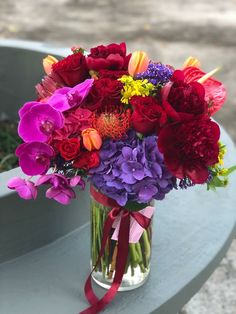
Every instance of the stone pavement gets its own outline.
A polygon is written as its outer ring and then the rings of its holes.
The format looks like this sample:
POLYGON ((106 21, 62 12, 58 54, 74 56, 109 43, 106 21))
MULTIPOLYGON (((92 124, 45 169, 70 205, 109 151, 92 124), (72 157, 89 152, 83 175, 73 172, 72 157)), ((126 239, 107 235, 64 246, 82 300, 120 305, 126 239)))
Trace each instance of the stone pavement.
MULTIPOLYGON (((220 120, 236 142, 236 90, 235 85, 236 73, 236 0, 230 0, 197 0, 171 0, 167 1, 159 0, 61 0, 40 0, 35 1, 29 0, 5 0, 0 2, 0 38, 13 38, 43 41, 53 43, 60 46, 71 46, 77 44, 87 48, 103 43, 126 41, 130 50, 142 49, 148 52, 151 58, 175 65, 176 67, 181 65, 187 56, 194 55, 202 61, 202 68, 208 71, 218 66, 222 67, 221 72, 216 76, 225 83, 228 90, 228 100, 224 108, 215 118, 220 120)), ((236 314, 236 240, 220 266, 196 296, 182 309, 182 314, 236 314)))

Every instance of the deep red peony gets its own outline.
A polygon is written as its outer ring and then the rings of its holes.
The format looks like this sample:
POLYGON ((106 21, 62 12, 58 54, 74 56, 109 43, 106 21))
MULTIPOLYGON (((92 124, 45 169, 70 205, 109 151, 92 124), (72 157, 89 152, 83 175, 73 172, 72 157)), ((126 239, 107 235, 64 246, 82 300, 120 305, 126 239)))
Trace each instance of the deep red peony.
POLYGON ((77 138, 72 138, 68 139, 65 139, 60 142, 58 146, 58 151, 59 149, 60 154, 65 160, 69 161, 74 159, 79 155, 80 151, 80 140, 77 138))
POLYGON ((141 133, 145 135, 153 133, 159 132, 160 128, 166 123, 167 117, 165 112, 159 104, 155 98, 148 96, 144 97, 140 96, 133 96, 130 101, 130 103, 133 107, 134 110, 131 117, 131 123, 133 127, 136 131, 141 133))
POLYGON ((65 84, 66 86, 73 87, 78 84, 82 82, 86 79, 89 78, 89 74, 88 69, 86 63, 85 56, 81 53, 78 52, 69 56, 54 64, 53 63, 52 69, 62 80, 65 84))
POLYGON ((83 151, 85 152, 81 152, 80 157, 73 163, 73 167, 76 168, 86 170, 88 170, 92 168, 97 167, 100 163, 99 153, 96 151, 83 151))
MULTIPOLYGON (((219 110, 220 110, 226 99, 226 90, 223 84, 219 81, 211 77, 210 76, 202 85, 204 86, 205 90, 205 99, 208 105, 208 111, 209 115, 213 115, 215 113, 219 110)), ((206 73, 201 70, 201 69, 194 67, 187 67, 182 71, 184 71, 185 79, 186 83, 189 83, 194 82, 198 80, 206 74, 206 73)))
POLYGON ((199 114, 207 114, 207 104, 205 100, 205 92, 204 88, 200 83, 196 82, 186 83, 184 74, 181 70, 176 70, 171 78, 172 84, 169 90, 166 100, 168 101, 164 103, 168 115, 175 120, 188 120, 199 114), (170 104, 171 108, 167 105, 170 104))
POLYGON ((102 111, 111 109, 115 107, 120 104, 121 90, 123 86, 121 82, 116 80, 113 80, 109 78, 102 78, 94 81, 94 83, 90 91, 90 92, 82 106, 84 108, 91 110, 91 111, 98 110, 102 111))
POLYGON ((161 130, 158 139, 158 148, 163 153, 166 165, 171 173, 175 176, 180 179, 187 177, 191 179, 193 183, 200 184, 205 183, 209 175, 208 166, 212 166, 218 162, 219 147, 218 142, 220 135, 220 130, 217 124, 206 117, 202 117, 188 122, 173 124, 167 126, 161 130))
POLYGON ((130 60, 131 55, 126 56, 126 45, 125 43, 117 44, 113 43, 107 46, 101 45, 94 48, 91 48, 90 53, 86 59, 89 70, 99 71, 102 70, 106 69, 111 70, 127 70, 128 66, 129 58, 130 60))

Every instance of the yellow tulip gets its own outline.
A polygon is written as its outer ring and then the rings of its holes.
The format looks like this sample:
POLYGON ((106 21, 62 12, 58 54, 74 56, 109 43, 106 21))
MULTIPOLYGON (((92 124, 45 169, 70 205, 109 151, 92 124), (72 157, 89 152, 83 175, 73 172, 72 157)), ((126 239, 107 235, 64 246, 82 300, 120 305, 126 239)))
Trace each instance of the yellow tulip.
POLYGON ((85 148, 89 151, 91 151, 96 149, 99 150, 102 144, 102 139, 100 135, 96 129, 92 128, 86 128, 88 129, 84 129, 81 134, 83 139, 83 144, 85 148))
POLYGON ((47 56, 47 57, 43 59, 43 64, 44 70, 48 76, 50 74, 52 69, 52 65, 58 62, 58 60, 54 57, 50 55, 47 56))
POLYGON ((132 55, 129 62, 128 67, 128 71, 131 76, 134 76, 139 73, 146 71, 148 67, 149 61, 149 59, 147 55, 144 51, 135 51, 132 55))

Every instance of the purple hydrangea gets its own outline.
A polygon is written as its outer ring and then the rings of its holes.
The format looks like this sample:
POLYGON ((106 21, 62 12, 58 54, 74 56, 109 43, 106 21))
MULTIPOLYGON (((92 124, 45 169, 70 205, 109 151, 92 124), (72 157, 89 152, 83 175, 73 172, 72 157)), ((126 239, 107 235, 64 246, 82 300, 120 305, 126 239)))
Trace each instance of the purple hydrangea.
POLYGON ((172 75, 174 71, 174 69, 170 66, 159 63, 150 62, 146 71, 141 73, 137 74, 135 78, 138 79, 146 79, 150 82, 155 85, 165 85, 168 81, 169 83, 170 78, 172 75))
POLYGON ((175 181, 174 177, 169 172, 164 164, 163 156, 159 151, 157 145, 157 136, 152 136, 146 137, 142 140, 138 138, 135 132, 130 131, 127 138, 118 141, 107 139, 103 144, 100 151, 100 157, 101 161, 100 165, 96 168, 91 169, 91 182, 100 192, 116 200, 119 205, 123 206, 129 201, 141 203, 147 203, 154 199, 160 200, 164 198, 166 193, 167 193, 174 187, 175 181))

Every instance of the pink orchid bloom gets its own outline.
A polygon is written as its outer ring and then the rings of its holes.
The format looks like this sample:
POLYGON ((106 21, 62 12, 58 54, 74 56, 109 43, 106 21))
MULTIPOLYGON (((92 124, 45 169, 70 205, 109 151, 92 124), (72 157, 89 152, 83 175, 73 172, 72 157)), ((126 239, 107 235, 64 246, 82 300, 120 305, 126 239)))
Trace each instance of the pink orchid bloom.
POLYGON ((34 183, 28 180, 17 177, 12 177, 8 182, 8 188, 14 190, 16 190, 20 197, 27 200, 30 199, 36 199, 37 197, 37 189, 34 183))

